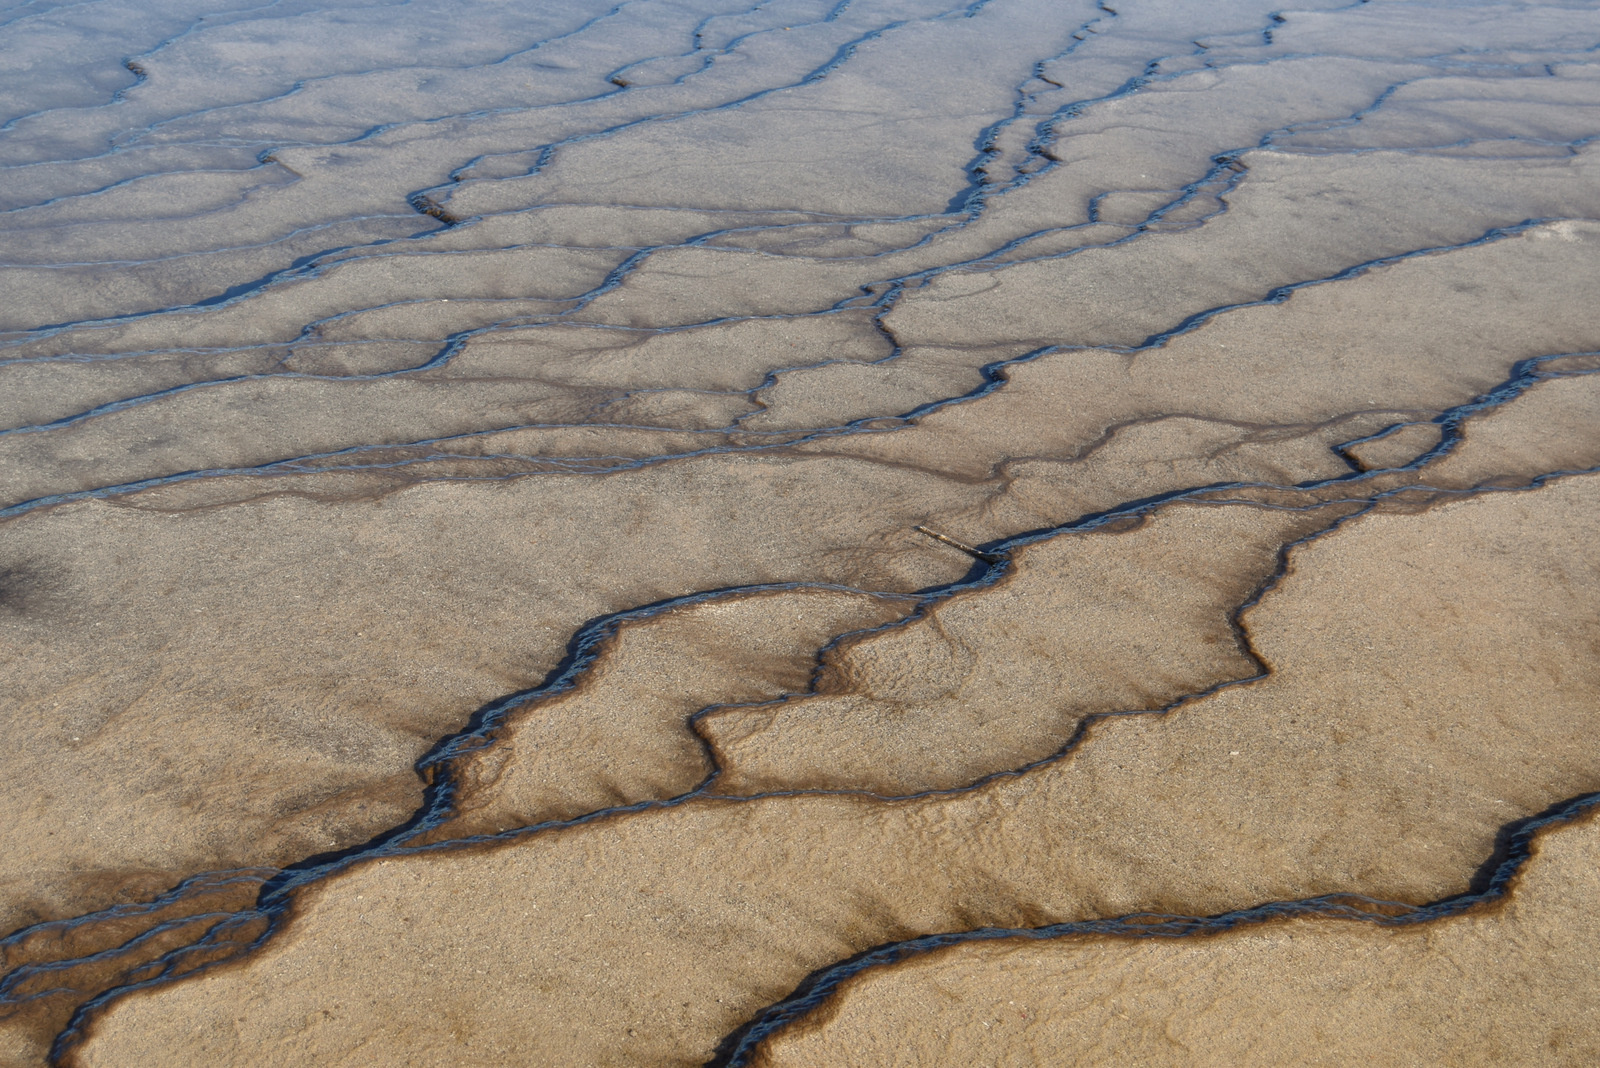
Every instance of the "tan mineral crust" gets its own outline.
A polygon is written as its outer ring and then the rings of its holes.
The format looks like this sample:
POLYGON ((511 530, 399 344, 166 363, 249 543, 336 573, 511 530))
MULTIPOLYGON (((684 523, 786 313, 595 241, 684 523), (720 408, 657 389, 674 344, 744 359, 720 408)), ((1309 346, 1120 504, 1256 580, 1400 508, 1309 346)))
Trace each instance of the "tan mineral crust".
POLYGON ((1593 938, 1595 832, 1582 799, 1600 791, 1600 562, 1600 10, 1587 3, 1093 0, 648 0, 521 5, 468 0, 294 0, 238 8, 191 0, 0 1, 0 942, 0 1066, 1297 1064, 1590 1064, 1600 1060, 1593 938), (1181 917, 1159 937, 1130 934, 1143 913, 1181 917), (1555 811, 1524 856, 1519 827, 1555 811))

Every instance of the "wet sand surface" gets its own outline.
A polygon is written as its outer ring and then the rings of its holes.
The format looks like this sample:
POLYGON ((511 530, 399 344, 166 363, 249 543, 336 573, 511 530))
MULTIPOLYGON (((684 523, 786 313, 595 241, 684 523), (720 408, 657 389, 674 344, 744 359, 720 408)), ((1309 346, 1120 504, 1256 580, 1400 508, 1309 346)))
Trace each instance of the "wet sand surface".
POLYGON ((0 4, 0 670, 4 865, 0 896, 0 1063, 101 1065, 1263 1063, 1592 1063, 1600 1046, 1588 978, 1600 676, 1600 428, 1600 15, 1588 4, 1193 4, 892 0, 517 5, 289 1, 235 10, 106 2, 0 4))
POLYGON ((750 1063, 761 1065, 1036 1063, 1245 1064, 1591 1064, 1600 1056, 1592 1023, 1597 1008, 1594 978, 1597 829, 1589 809, 1580 824, 1554 825, 1536 840, 1527 866, 1496 906, 1436 917, 1397 910, 1364 912, 1357 901, 1315 911, 1288 907, 1229 918, 1213 928, 1167 921, 1169 937, 1149 934, 1150 917, 1112 937, 1063 933, 1046 942, 1015 939, 964 946, 858 976, 836 995, 840 1000, 774 1038, 750 1063))

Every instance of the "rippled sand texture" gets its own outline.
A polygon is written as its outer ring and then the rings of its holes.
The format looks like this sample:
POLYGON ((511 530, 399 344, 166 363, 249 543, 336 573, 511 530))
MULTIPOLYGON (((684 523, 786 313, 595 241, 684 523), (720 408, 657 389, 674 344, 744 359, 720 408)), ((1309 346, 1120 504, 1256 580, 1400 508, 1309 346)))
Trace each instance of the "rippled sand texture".
POLYGON ((1196 1034, 1211 1060, 1504 1063, 1561 1031, 1549 1063, 1588 1063, 1600 1033, 1561 976, 1585 957, 1541 938, 1587 907, 1581 828, 1549 833, 1506 899, 1524 821, 1600 791, 1591 719, 1600 709, 1600 575, 1589 551, 1600 492, 1600 14, 1589 4, 1143 2, 876 0, 518 4, 282 0, 258 6, 0 3, 0 723, 0 849, 0 1059, 18 1065, 960 1063, 1179 1057, 1148 1036, 1196 1034), (1494 1045, 1410 1021, 1382 1034, 1295 1029, 1315 999, 1381 975, 1414 1022, 1450 993, 1548 1023, 1494 1045), (1192 918, 1137 944, 1119 918, 1150 911, 1201 918, 1309 899, 1292 917, 1221 933, 1192 918), (1544 986, 1440 979, 1513 943, 1544 986), (1106 988, 1155 990, 1135 1024, 1108 1023, 1106 988), (1023 982, 1034 1028, 983 1027, 1023 982), (977 929, 1026 930, 1047 940, 965 946, 977 929), (1352 908, 1405 923, 1344 924, 1352 908))

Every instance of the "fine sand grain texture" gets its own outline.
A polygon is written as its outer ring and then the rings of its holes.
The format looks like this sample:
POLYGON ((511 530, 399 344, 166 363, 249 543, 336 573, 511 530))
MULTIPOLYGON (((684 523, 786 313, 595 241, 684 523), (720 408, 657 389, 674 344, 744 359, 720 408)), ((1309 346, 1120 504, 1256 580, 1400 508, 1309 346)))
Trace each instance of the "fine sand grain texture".
POLYGON ((1261 921, 1210 936, 980 942, 860 975, 806 1021, 770 1040, 750 1063, 765 1068, 820 1068, 845 1063, 879 1066, 1132 1063, 1162 1065, 1587 1065, 1600 1059, 1595 955, 1600 947, 1595 911, 1600 898, 1600 827, 1590 812, 1578 822, 1545 829, 1506 898, 1444 920, 1396 926, 1321 918, 1261 921))
POLYGON ((509 830, 647 800, 665 800, 691 791, 710 775, 714 764, 688 722, 703 709, 759 703, 807 687, 816 666, 816 652, 831 636, 849 629, 868 630, 896 621, 914 609, 916 599, 803 588, 693 603, 622 627, 572 690, 515 707, 499 719, 489 744, 453 761, 449 772, 459 791, 456 813, 429 837, 438 839, 509 830))
POLYGON ((1061 750, 1088 716, 1162 707, 1180 698, 1259 671, 1231 628, 1231 615, 1277 572, 1281 547, 1340 519, 1338 508, 1263 513, 1253 507, 1174 506, 1122 534, 1108 528, 1066 535, 1013 552, 1013 571, 997 583, 939 603, 905 626, 864 636, 834 649, 815 696, 766 705, 712 709, 698 725, 725 771, 714 786, 718 793, 749 794, 788 789, 855 788, 892 796, 963 786, 992 773, 1028 765, 1061 750))
MULTIPOLYGON (((1600 786, 1590 735, 1600 687, 1594 532, 1600 491, 1600 9, 1576 1, 1276 0, 580 0, 539 6, 472 0, 0 0, 0 729, 0 1065, 744 1065, 769 1018, 800 1019, 759 1055, 864 1064, 926 1010, 923 994, 850 994, 898 973, 875 968, 808 1022, 793 994, 812 975, 887 942, 1168 911, 1198 917, 1324 894, 1370 894, 1418 907, 1482 886, 1518 823, 1600 786)), ((1430 930, 1298 921, 1294 961, 1208 987, 1209 962, 1150 1011, 1207 1036, 1268 1035, 1236 1056, 1293 1063, 1300 1038, 1241 1020, 1298 997, 1292 983, 1389 981, 1337 939, 1434 938, 1430 930), (1256 984, 1281 1000, 1226 1000, 1256 984)), ((1326 1057, 1457 1057, 1406 1016, 1377 1053, 1330 1029, 1326 1057)), ((976 977, 940 1004, 941 1029, 977 1036, 1008 979, 976 977)), ((1138 1037, 1095 1024, 1092 1047, 1042 1046, 1041 1060, 1149 1061, 1138 1037)), ((1114 985, 1127 947, 1078 938, 1063 969, 1114 985)), ((1566 867, 1538 865, 1555 901, 1581 897, 1566 867)), ((916 1052, 962 1065, 1032 1053, 916 1052)), ((1506 1011, 1543 1020, 1534 992, 1506 1011)))
POLYGON ((468 849, 369 862, 302 892, 285 932, 243 962, 177 986, 126 997, 99 1018, 77 1064, 154 1064, 172 1056, 218 1064, 290 1063, 491 1062, 514 1051, 544 1063, 701 1063, 723 1035, 819 967, 883 943, 930 932, 1062 922, 1148 911, 1206 915, 1272 901, 1345 891, 1418 904, 1465 891, 1503 825, 1600 786, 1600 763, 1584 741, 1595 715, 1598 571, 1577 549, 1600 512, 1600 479, 1576 475, 1539 490, 1488 494, 1421 511, 1363 515, 1291 554, 1291 574, 1242 619, 1271 675, 1157 715, 1100 719, 1070 757, 972 791, 895 803, 856 796, 789 796, 751 802, 703 800, 468 849), (463 1021, 449 1034, 433 1026, 433 1017, 463 1021))

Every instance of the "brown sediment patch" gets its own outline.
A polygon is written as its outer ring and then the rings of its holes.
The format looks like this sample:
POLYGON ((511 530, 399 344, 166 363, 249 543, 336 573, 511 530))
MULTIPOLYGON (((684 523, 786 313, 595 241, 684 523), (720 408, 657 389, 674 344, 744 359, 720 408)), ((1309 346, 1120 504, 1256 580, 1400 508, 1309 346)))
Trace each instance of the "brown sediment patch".
POLYGON ((1592 808, 1576 821, 1547 827, 1536 837, 1505 898, 1424 923, 1378 924, 1303 915, 1185 937, 1018 939, 966 944, 852 976, 814 1012, 764 1041, 746 1063, 763 1068, 858 1065, 1028 1064, 1255 1065, 1307 1064, 1588 1065, 1600 1060, 1600 997, 1593 980, 1599 948, 1600 826, 1592 808))
POLYGON ((352 445, 347 428, 360 419, 364 437, 376 444, 400 443, 476 430, 486 424, 503 426, 582 422, 594 408, 615 399, 621 391, 573 391, 531 380, 438 383, 406 378, 344 381, 269 375, 242 382, 197 388, 43 433, 23 433, 0 439, 0 459, 5 465, 0 496, 8 505, 60 494, 152 479, 187 470, 247 468, 300 455, 325 453, 352 445), (201 450, 175 426, 183 426, 210 443, 201 450))
MULTIPOLYGON (((1054 754, 1090 716, 1154 707, 1260 671, 1232 629, 1232 614, 1279 569, 1279 547, 1332 525, 1362 506, 1349 487, 1331 485, 1306 493, 1279 493, 1288 509, 1268 513, 1246 506, 1165 508, 1146 519, 1061 535, 1012 553, 1013 571, 996 588, 981 587, 933 604, 912 621, 834 646, 814 683, 792 675, 807 659, 792 660, 787 683, 770 683, 794 696, 760 705, 777 694, 739 684, 746 670, 760 674, 767 661, 749 643, 764 642, 757 616, 784 628, 790 603, 817 601, 843 610, 855 595, 802 591, 714 605, 717 618, 692 623, 686 610, 643 623, 652 654, 610 656, 574 695, 562 695, 516 714, 518 726, 452 768, 460 812, 426 840, 497 831, 686 791, 711 770, 681 726, 700 707, 720 703, 697 718, 696 731, 710 742, 720 774, 710 788, 726 795, 789 789, 859 789, 891 795, 959 786, 1054 754), (675 785, 616 790, 604 765, 621 745, 627 763, 646 759, 675 785), (619 706, 640 717, 628 731, 615 730, 619 706), (530 751, 519 751, 515 738, 537 724, 530 751), (576 805, 553 800, 573 788, 589 799, 576 805), (602 720, 613 728, 591 737, 585 725, 602 720), (1319 494, 1345 501, 1319 509, 1319 494), (718 635, 718 628, 731 625, 744 636, 718 635)), ((1464 471, 1520 486, 1541 472, 1541 448, 1563 468, 1600 465, 1600 443, 1586 433, 1600 377, 1547 380, 1469 420, 1450 456, 1414 474, 1367 482, 1361 493, 1390 493, 1409 482, 1452 487, 1464 471)), ((1397 507, 1426 506, 1428 494, 1393 499, 1397 507)), ((1083 462, 1078 477, 1093 477, 1098 465, 1083 462)))
POLYGON ((773 369, 833 359, 872 362, 892 355, 892 342, 873 327, 878 309, 862 308, 799 319, 781 318, 748 319, 666 331, 558 324, 489 333, 471 339, 440 376, 514 376, 534 369, 542 379, 578 388, 691 388, 734 391, 756 389, 773 369))
POLYGON ((1599 155, 1588 147, 1575 157, 1554 161, 1468 161, 1382 152, 1323 157, 1251 150, 1239 157, 1249 170, 1248 179, 1228 197, 1229 210, 1198 229, 986 271, 948 271, 932 279, 885 319, 902 344, 1057 343, 1134 346, 1173 323, 1211 308, 1262 299, 1276 285, 1331 275, 1349 266, 1430 246, 1469 242, 1491 228, 1526 222, 1535 199, 1543 202, 1531 218, 1593 215, 1589 176, 1599 155), (1364 225, 1347 229, 1338 225, 1354 201, 1362 202, 1364 225), (1238 270, 1211 272, 1204 266, 1221 258, 1240 265, 1238 270), (1433 220, 1424 239, 1416 223, 1424 217, 1433 220), (1270 253, 1259 252, 1268 231, 1270 253))
POLYGON ((1425 507, 1438 497, 1438 490, 1454 493, 1485 488, 1517 489, 1559 474, 1590 471, 1600 466, 1600 438, 1593 429, 1600 414, 1600 384, 1587 357, 1564 357, 1538 362, 1505 388, 1515 395, 1464 407, 1442 423, 1427 424, 1443 431, 1447 422, 1455 424, 1443 448, 1423 466, 1394 470, 1383 466, 1360 480, 1331 481, 1303 489, 1247 486, 1194 495, 1201 500, 1250 500, 1281 507, 1304 507, 1309 500, 1336 501, 1358 499, 1363 494, 1385 499, 1389 508, 1425 507))
POLYGON ((698 1063, 724 1035, 823 965, 916 934, 1116 916, 1145 910, 1200 915, 1326 893, 1353 892, 1418 904, 1464 891, 1504 825, 1600 785, 1600 763, 1582 739, 1594 717, 1595 569, 1581 549, 1600 507, 1600 477, 1572 476, 1535 491, 1491 493, 1406 514, 1368 513, 1294 552, 1288 577, 1243 618, 1270 677, 1185 703, 1168 715, 1101 718, 1070 758, 963 793, 896 802, 830 795, 692 802, 480 847, 371 861, 299 892, 288 927, 254 957, 182 984, 124 998, 97 1018, 90 1040, 70 1057, 77 1065, 168 1063, 176 1056, 222 1065, 304 1061, 456 1063, 512 1058, 554 1062, 698 1063))

